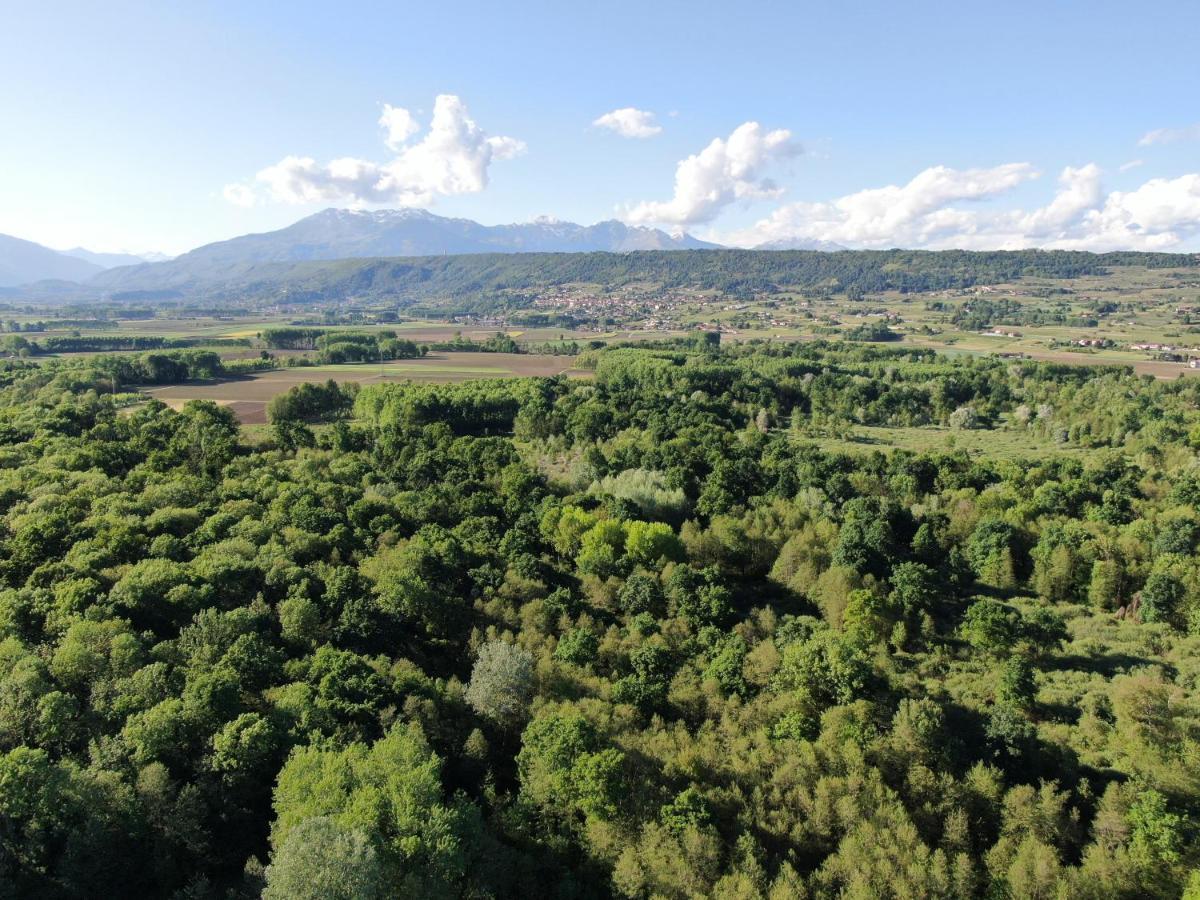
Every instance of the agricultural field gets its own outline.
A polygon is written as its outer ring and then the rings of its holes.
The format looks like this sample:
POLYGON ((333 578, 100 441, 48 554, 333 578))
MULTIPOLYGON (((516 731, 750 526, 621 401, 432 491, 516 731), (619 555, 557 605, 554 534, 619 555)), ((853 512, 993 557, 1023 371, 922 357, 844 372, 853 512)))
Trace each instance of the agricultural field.
MULTIPOLYGON (((1056 343, 1101 338, 1120 343, 1200 344, 1200 327, 1190 322, 1200 305, 1200 283, 1194 268, 1154 268, 1126 265, 1109 267, 1103 274, 1051 278, 1028 275, 1013 281, 938 290, 876 292, 778 289, 739 299, 716 290, 674 289, 646 283, 615 288, 592 284, 530 289, 531 297, 509 312, 453 314, 437 319, 399 317, 396 302, 265 311, 229 310, 227 315, 192 315, 160 309, 154 317, 121 318, 121 309, 105 309, 111 319, 78 332, 89 336, 152 335, 172 338, 255 339, 267 328, 298 326, 354 331, 393 330, 401 337, 423 342, 446 341, 457 335, 480 340, 501 331, 526 344, 561 340, 632 339, 677 334, 696 328, 718 329, 730 340, 835 336, 867 322, 885 320, 908 341, 971 351, 1027 353, 1050 352, 1056 343), (1020 318, 1039 321, 1011 321, 1012 315, 998 317, 988 328, 962 324, 960 310, 981 304, 1005 305, 1020 318), (573 320, 577 327, 532 327, 525 322, 532 318, 573 320)), ((6 331, 42 324, 44 335, 71 334, 89 309, 74 307, 67 310, 0 314, 6 331)), ((1127 362, 1118 350, 1098 355, 1127 362)), ((1145 357, 1145 351, 1128 351, 1126 355, 1145 357)))
MULTIPOLYGON (((146 338, 167 340, 217 354, 237 375, 144 386, 144 392, 178 409, 189 400, 206 399, 228 406, 245 426, 266 423, 266 405, 274 397, 302 383, 454 382, 526 375, 551 375, 573 370, 573 357, 538 354, 546 345, 574 343, 577 349, 612 343, 668 339, 699 330, 720 332, 723 344, 861 339, 873 329, 886 328, 887 345, 929 348, 947 356, 1002 356, 1085 366, 1130 366, 1135 373, 1166 381, 1200 373, 1186 362, 1200 353, 1200 286, 1194 270, 1128 266, 1074 278, 1024 277, 1010 283, 908 293, 892 290, 877 293, 778 291, 739 301, 714 291, 661 289, 659 302, 650 284, 607 292, 597 285, 548 290, 527 309, 508 314, 464 314, 442 319, 411 318, 396 322, 395 307, 338 308, 195 315, 160 309, 152 318, 110 309, 99 326, 80 327, 91 313, 79 310, 16 313, 2 319, 8 342, 30 341, 33 359, 68 361, 100 354, 135 355, 133 350, 56 352, 64 339, 146 338), (297 358, 321 359, 315 350, 274 347, 262 337, 273 328, 319 328, 324 334, 395 335, 396 339, 431 348, 459 340, 481 344, 502 334, 526 353, 430 351, 425 358, 296 366, 297 358), (531 315, 576 320, 576 328, 536 327, 524 323, 531 315), (249 372, 266 353, 279 368, 249 372)), ((926 451, 951 443, 974 452, 1037 455, 1059 451, 1053 446, 1008 446, 1004 430, 946 433, 920 428, 820 437, 824 445, 853 452, 892 448, 926 451)))
POLYGON ((355 382, 363 385, 407 381, 446 383, 482 379, 524 376, 551 376, 571 371, 573 358, 564 356, 460 352, 430 353, 424 359, 393 361, 382 364, 345 364, 274 369, 237 378, 204 382, 198 381, 148 389, 144 392, 174 408, 181 408, 187 401, 202 399, 229 406, 241 422, 248 425, 266 423, 266 405, 274 397, 300 384, 323 382, 331 379, 341 384, 355 382))
POLYGON ((784 294, 742 303, 724 303, 689 317, 684 326, 719 328, 725 340, 836 338, 864 325, 885 324, 901 341, 951 354, 1022 356, 1030 359, 1085 365, 1130 365, 1138 373, 1165 380, 1200 373, 1182 361, 1162 359, 1161 349, 1138 349, 1134 345, 1165 345, 1183 360, 1200 356, 1200 316, 1200 283, 1191 269, 1114 268, 1110 274, 1063 279, 1027 277, 1013 283, 911 294, 890 291, 857 299, 784 294), (1016 318, 1047 320, 1015 322, 1007 315, 984 327, 968 327, 955 320, 957 312, 983 303, 1018 310, 1016 318), (1079 341, 1106 343, 1111 346, 1082 346, 1079 341))
MULTIPOLYGON (((262 346, 261 334, 268 329, 294 326, 298 321, 294 317, 280 315, 273 317, 251 317, 234 319, 161 317, 150 319, 115 319, 99 328, 56 327, 53 320, 35 316, 25 317, 31 324, 45 322, 46 328, 21 332, 29 342, 36 342, 51 338, 80 337, 100 339, 145 337, 189 341, 195 347, 216 349, 225 360, 257 357, 262 346), (234 341, 243 342, 245 346, 230 345, 234 341)), ((545 343, 641 340, 684 333, 683 329, 664 332, 632 327, 597 330, 560 328, 524 328, 500 322, 484 324, 420 319, 401 322, 327 325, 319 321, 300 320, 298 327, 319 328, 332 334, 339 332, 365 334, 394 333, 397 338, 423 344, 443 343, 461 339, 480 343, 499 334, 507 335, 525 348, 535 348, 545 343)), ((83 351, 79 352, 50 352, 38 354, 42 358, 71 358, 112 351, 83 351)), ((285 350, 272 349, 275 356, 304 355, 285 350)), ((19 317, 7 320, 24 325, 19 317)))

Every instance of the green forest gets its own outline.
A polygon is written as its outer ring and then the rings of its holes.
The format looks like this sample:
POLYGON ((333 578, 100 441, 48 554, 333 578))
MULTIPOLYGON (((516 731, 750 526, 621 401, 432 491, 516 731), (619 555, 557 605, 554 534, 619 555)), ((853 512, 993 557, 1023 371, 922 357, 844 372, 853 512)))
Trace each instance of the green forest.
MULTIPOLYGON (((576 376, 433 384, 307 385, 270 404, 271 427, 253 439, 223 406, 196 400, 178 410, 113 388, 112 359, 0 364, 0 898, 418 898, 1200 898, 1200 380, 1155 381, 1126 369, 963 357, 867 343, 718 344, 684 339, 582 352, 576 376), (830 452, 822 441, 855 425, 1026 432, 1052 451, 1000 457, 957 450, 830 452)), ((121 380, 159 382, 171 367, 152 354, 121 380)))

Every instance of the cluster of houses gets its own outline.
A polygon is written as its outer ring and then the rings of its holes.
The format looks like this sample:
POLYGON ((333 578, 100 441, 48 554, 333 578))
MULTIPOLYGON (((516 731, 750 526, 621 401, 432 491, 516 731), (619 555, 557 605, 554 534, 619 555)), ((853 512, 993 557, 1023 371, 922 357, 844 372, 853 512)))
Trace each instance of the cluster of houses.
POLYGON ((502 329, 507 328, 509 324, 505 318, 496 316, 482 315, 463 314, 454 316, 450 319, 454 324, 475 327, 484 327, 502 329))
POLYGON ((684 292, 663 293, 642 291, 632 288, 623 288, 602 295, 582 289, 558 288, 542 294, 533 301, 533 307, 572 314, 581 321, 630 323, 638 322, 640 327, 647 330, 670 331, 680 327, 680 314, 687 305, 695 304, 700 298, 684 292))
POLYGON ((1175 362, 1186 362, 1190 369, 1200 369, 1200 347, 1178 347, 1174 345, 1153 342, 1131 344, 1130 349, 1154 353, 1157 359, 1175 362))
MULTIPOLYGON (((1180 347, 1175 345, 1156 342, 1130 343, 1126 349, 1151 353, 1159 360, 1186 363, 1191 369, 1200 369, 1200 347, 1180 347)), ((1054 340, 1055 344, 1097 349, 1109 349, 1121 346, 1118 342, 1102 337, 1083 337, 1060 342, 1054 340)), ((994 328, 980 333, 986 336, 1013 338, 1018 338, 1022 336, 1020 332, 998 328, 994 328)), ((1022 354, 999 354, 1004 357, 1024 355, 1022 354)))
POLYGON ((1184 353, 1193 352, 1200 353, 1200 348, 1191 347, 1193 348, 1177 347, 1176 345, 1154 342, 1143 342, 1139 343, 1131 343, 1128 349, 1158 353, 1184 353))

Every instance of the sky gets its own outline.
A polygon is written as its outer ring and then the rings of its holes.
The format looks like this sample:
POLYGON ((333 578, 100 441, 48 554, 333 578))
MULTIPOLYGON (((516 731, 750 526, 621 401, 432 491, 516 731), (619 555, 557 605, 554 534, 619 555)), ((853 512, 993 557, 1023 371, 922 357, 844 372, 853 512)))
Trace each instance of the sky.
POLYGON ((248 232, 273 230, 326 207, 416 207, 493 224, 549 217, 588 224, 611 218, 747 247, 771 241, 824 240, 851 247, 916 247, 1200 250, 1200 4, 1189 2, 782 2, 430 3, 169 3, 0 1, 0 231, 62 249, 174 253, 248 232))

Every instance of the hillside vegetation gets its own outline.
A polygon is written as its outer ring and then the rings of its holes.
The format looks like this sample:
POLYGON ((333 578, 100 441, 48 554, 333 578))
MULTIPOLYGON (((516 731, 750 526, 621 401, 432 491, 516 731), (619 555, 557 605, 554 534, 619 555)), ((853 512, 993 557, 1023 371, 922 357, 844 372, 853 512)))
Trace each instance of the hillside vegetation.
POLYGON ((685 288, 737 297, 789 289, 818 293, 917 292, 1011 281, 1024 276, 1067 278, 1098 274, 1122 266, 1200 267, 1199 257, 1170 254, 1049 251, 982 252, 952 251, 794 251, 694 250, 617 253, 506 253, 427 257, 264 263, 212 261, 203 256, 144 266, 110 270, 89 281, 89 290, 121 294, 133 292, 174 292, 181 296, 224 302, 262 301, 300 303, 391 300, 446 311, 488 311, 525 306, 531 295, 557 285, 584 284, 606 285, 606 291, 636 285, 667 290, 685 288))

